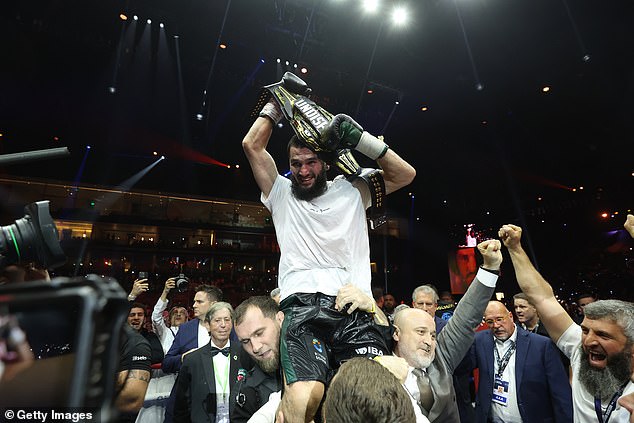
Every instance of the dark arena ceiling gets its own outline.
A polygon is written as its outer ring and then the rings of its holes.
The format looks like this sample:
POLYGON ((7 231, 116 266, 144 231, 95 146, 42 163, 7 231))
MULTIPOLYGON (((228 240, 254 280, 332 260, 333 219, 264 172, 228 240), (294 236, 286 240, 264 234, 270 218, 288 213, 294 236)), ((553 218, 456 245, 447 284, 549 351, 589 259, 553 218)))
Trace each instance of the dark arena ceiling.
MULTIPOLYGON (((69 158, 3 167, 4 174, 69 181, 116 186, 163 156, 167 157, 139 181, 135 188, 258 201, 258 192, 239 143, 253 120, 248 116, 261 86, 277 81, 285 70, 295 71, 313 88, 314 100, 333 113, 349 113, 373 134, 383 134, 389 145, 418 169, 415 183, 388 199, 391 213, 422 224, 425 239, 468 222, 493 230, 506 220, 546 228, 536 242, 553 246, 549 236, 561 236, 560 251, 582 238, 560 232, 606 231, 621 226, 634 197, 634 6, 630 0, 603 2, 584 0, 423 0, 380 1, 376 14, 364 13, 361 0, 138 0, 119 1, 33 0, 6 3, 2 9, 2 48, 0 124, 2 154, 64 146, 72 150, 69 158), (398 28, 391 23, 390 11, 397 5, 409 9, 409 22, 398 28), (84 170, 78 173, 89 144, 84 170)), ((287 126, 276 131, 269 145, 281 172, 287 169, 285 146, 291 132, 287 126)))

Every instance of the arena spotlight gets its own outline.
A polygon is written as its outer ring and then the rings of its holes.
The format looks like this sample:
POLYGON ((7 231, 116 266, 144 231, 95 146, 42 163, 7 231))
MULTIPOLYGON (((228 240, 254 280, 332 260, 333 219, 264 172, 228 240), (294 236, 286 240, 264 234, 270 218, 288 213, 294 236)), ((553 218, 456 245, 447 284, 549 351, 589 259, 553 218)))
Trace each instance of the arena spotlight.
POLYGON ((290 64, 288 60, 285 62, 286 66, 290 66, 288 65, 290 64))
POLYGON ((119 15, 120 19, 124 21, 128 19, 128 17, 123 13, 122 13, 119 15))
POLYGON ((199 113, 197 115, 196 113, 196 118, 198 121, 202 121, 203 119, 203 114, 199 113))
POLYGON ((138 16, 136 15, 134 15, 133 18, 135 21, 138 21, 138 16))
POLYGON ((306 74, 308 71, 306 67, 302 67, 300 71, 302 74, 306 74))
POLYGON ((408 19, 408 15, 406 9, 402 6, 398 6, 393 9, 392 14, 392 22, 396 25, 401 26, 406 24, 408 19))
POLYGON ((261 58, 260 61, 261 63, 265 63, 265 59, 263 58, 261 58))
POLYGON ((298 65, 295 63, 293 66, 295 69, 298 68, 298 65))
POLYGON ((281 59, 279 58, 278 57, 276 61, 278 64, 281 63, 281 59))
POLYGON ((160 28, 164 28, 164 23, 161 22, 159 25, 160 28))
POLYGON ((363 8, 365 12, 369 13, 373 13, 377 11, 379 6, 379 1, 377 0, 363 0, 362 5, 363 8))
POLYGON ((116 92, 116 87, 112 86, 108 87, 108 92, 111 94, 115 94, 116 92))
POLYGON ((147 24, 151 24, 152 23, 151 19, 147 19, 147 24))

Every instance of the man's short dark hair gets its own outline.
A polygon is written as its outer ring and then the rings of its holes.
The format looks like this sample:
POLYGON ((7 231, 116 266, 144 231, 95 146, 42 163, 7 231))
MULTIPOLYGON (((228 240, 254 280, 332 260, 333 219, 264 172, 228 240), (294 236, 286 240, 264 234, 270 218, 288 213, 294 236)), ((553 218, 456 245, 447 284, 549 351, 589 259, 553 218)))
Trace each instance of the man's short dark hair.
POLYGON ((363 423, 367 422, 382 423, 408 423, 416 421, 412 402, 405 389, 393 374, 378 362, 365 358, 358 357, 347 361, 340 367, 327 392, 323 407, 324 419, 329 423, 363 423))
POLYGON ((254 307, 260 309, 264 317, 267 318, 274 319, 279 309, 278 304, 269 296, 253 296, 242 302, 234 311, 234 324, 237 325, 241 324, 249 307, 254 307))
POLYGON ((290 139, 287 145, 287 154, 290 158, 290 151, 291 147, 300 148, 306 148, 312 151, 317 154, 317 156, 320 160, 326 164, 335 162, 335 153, 331 152, 321 151, 317 151, 309 145, 300 139, 297 135, 293 135, 290 139))
POLYGON ((213 302, 222 301, 223 299, 223 293, 221 289, 217 287, 212 285, 203 284, 196 287, 196 292, 205 292, 207 295, 209 300, 213 302))
POLYGON ((140 308, 144 311, 143 312, 145 316, 147 314, 146 309, 146 305, 143 304, 138 302, 133 302, 130 306, 130 310, 132 310, 134 308, 140 308))
POLYGON ((588 292, 581 292, 583 293, 579 293, 576 298, 577 302, 583 298, 592 298, 596 301, 597 300, 597 296, 595 294, 588 292))

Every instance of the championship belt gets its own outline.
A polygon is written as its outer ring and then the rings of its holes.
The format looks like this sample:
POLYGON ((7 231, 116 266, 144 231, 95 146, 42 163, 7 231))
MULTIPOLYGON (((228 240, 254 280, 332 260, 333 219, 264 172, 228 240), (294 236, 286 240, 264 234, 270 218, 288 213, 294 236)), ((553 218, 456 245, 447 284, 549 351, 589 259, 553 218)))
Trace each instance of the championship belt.
POLYGON ((341 149, 334 151, 325 147, 321 142, 324 130, 335 116, 308 98, 312 91, 302 79, 290 72, 286 72, 280 82, 262 87, 257 103, 252 112, 252 117, 257 117, 266 103, 272 98, 277 102, 284 116, 289 122, 293 130, 299 139, 311 149, 318 153, 327 153, 334 156, 333 164, 339 168, 349 181, 359 178, 363 179, 370 190, 372 198, 372 205, 369 211, 370 229, 375 229, 387 221, 383 198, 385 194, 385 183, 381 173, 378 169, 361 168, 349 149, 341 149))

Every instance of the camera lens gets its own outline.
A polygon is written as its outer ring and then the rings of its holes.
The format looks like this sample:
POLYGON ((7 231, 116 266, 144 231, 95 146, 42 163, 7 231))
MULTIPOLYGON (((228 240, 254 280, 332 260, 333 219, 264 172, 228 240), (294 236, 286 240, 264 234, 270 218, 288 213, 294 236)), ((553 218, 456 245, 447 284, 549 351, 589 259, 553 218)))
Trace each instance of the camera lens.
POLYGON ((25 217, 16 220, 14 224, 1 227, 0 234, 0 268, 11 264, 28 262, 32 261, 45 268, 53 268, 64 265, 66 258, 59 243, 58 232, 49 211, 49 201, 42 201, 29 204, 25 208, 25 217))
POLYGON ((187 289, 189 284, 189 280, 184 274, 180 274, 176 279, 175 283, 177 291, 180 292, 185 292, 187 289))

